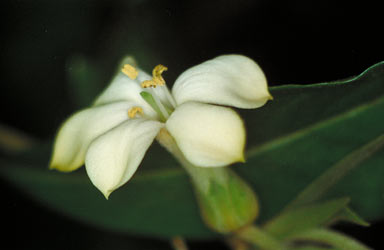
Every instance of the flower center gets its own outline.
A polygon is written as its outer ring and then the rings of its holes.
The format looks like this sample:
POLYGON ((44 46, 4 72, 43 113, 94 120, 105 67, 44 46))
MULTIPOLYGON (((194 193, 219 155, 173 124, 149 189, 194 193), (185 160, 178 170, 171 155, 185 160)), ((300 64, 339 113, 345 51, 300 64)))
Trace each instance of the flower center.
MULTIPOLYGON (((162 73, 167 70, 167 67, 160 64, 153 69, 152 74, 152 79, 143 81, 139 84, 144 89, 140 94, 143 99, 147 102, 158 115, 160 120, 163 122, 165 122, 176 107, 176 103, 168 88, 164 79, 162 76, 162 73)), ((137 79, 139 73, 136 68, 129 64, 125 64, 122 70, 123 73, 133 80, 137 79)), ((142 115, 143 113, 142 108, 139 107, 132 107, 128 112, 129 117, 131 118, 135 117, 138 112, 142 115), (140 110, 136 109, 140 108, 140 110)))

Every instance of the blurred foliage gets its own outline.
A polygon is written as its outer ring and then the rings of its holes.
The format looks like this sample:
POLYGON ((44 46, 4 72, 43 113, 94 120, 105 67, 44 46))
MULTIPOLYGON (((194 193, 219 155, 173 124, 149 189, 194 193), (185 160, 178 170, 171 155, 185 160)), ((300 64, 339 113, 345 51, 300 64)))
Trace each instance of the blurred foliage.
MULTIPOLYGON (((218 55, 228 53, 242 53, 256 60, 264 70, 271 85, 302 83, 327 82, 356 75, 375 63, 384 60, 384 38, 381 34, 381 8, 369 3, 338 1, 306 1, 302 0, 288 1, 251 0, 231 1, 182 1, 124 0, 108 1, 104 0, 60 1, 37 0, 33 1, 5 0, 0 8, 1 56, 1 72, 0 97, 1 113, 0 122, 20 129, 43 141, 52 138, 59 124, 74 110, 87 105, 99 91, 108 84, 117 64, 123 55, 130 54, 136 57, 140 65, 147 70, 159 63, 169 66, 165 78, 171 84, 182 71, 191 66, 218 55), (82 90, 88 97, 81 99, 77 98, 74 86, 81 86, 80 82, 88 84, 82 90)), ((14 222, 9 233, 30 234, 28 246, 21 249, 42 249, 38 243, 45 239, 33 225, 43 221, 43 225, 50 226, 58 235, 51 234, 56 249, 74 248, 80 245, 84 249, 106 249, 101 246, 110 242, 112 250, 129 243, 113 244, 117 240, 109 234, 84 227, 89 234, 75 229, 79 224, 67 221, 57 225, 48 220, 61 220, 56 217, 32 202, 13 189, 6 183, 3 190, 7 195, 4 203, 7 212, 14 222), (74 245, 64 245, 67 240, 74 245), (90 244, 96 238, 98 243, 90 244)), ((36 148, 36 152, 19 159, 18 164, 29 166, 37 164, 41 167, 49 160, 34 161, 38 153, 41 160, 49 154, 49 144, 44 149, 36 148)), ((146 240, 136 242, 145 249, 153 249, 146 240)), ((353 227, 359 236, 367 235, 367 241, 375 241, 366 234, 353 227)), ((168 243, 155 241, 155 245, 168 243)))

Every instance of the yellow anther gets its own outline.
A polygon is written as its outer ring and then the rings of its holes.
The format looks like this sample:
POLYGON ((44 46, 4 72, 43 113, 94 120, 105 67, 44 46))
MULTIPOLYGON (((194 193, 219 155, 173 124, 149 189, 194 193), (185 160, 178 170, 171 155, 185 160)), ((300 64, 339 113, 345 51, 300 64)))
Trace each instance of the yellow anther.
POLYGON ((155 83, 155 84, 159 86, 163 86, 165 85, 165 81, 161 76, 159 77, 155 77, 152 79, 155 83))
POLYGON ((135 80, 137 77, 138 76, 138 72, 136 68, 129 64, 125 64, 122 69, 122 72, 130 78, 130 79, 135 80))
POLYGON ((153 78, 157 85, 162 86, 165 84, 165 81, 162 76, 162 73, 168 69, 166 66, 159 64, 154 68, 152 72, 153 78))
POLYGON ((139 113, 141 115, 143 115, 143 109, 140 107, 135 106, 133 107, 128 110, 128 114, 129 118, 133 118, 139 113))
POLYGON ((152 78, 151 80, 147 80, 142 82, 141 85, 142 88, 146 88, 151 87, 155 88, 158 86, 163 86, 165 85, 165 81, 162 76, 162 73, 167 70, 167 67, 164 66, 160 64, 153 69, 152 74, 152 78))
POLYGON ((161 75, 163 72, 168 70, 169 69, 165 66, 160 64, 158 65, 153 69, 152 73, 154 77, 157 77, 161 76, 161 75))
POLYGON ((142 82, 141 85, 142 88, 146 88, 151 87, 156 88, 157 84, 154 80, 146 80, 142 82))

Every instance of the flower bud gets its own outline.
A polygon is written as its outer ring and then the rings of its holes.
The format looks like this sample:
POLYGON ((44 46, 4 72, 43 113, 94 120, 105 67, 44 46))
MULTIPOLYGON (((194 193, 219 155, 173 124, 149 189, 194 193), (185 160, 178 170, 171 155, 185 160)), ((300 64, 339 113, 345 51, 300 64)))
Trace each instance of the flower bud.
POLYGON ((194 183, 196 194, 200 209, 201 214, 204 221, 212 230, 222 233, 230 233, 235 231, 254 222, 259 212, 259 208, 257 198, 252 189, 238 176, 228 168, 204 168, 200 169, 200 178, 204 177, 204 172, 209 171, 211 172, 205 176, 208 177, 208 182, 200 181, 194 183))

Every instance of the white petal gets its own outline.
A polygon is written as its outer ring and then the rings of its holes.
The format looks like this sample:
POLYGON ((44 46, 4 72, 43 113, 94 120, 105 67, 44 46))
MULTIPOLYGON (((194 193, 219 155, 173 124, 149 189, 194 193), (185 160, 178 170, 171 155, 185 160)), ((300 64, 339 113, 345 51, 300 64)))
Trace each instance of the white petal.
POLYGON ((267 82, 264 74, 258 65, 254 61, 247 57, 239 55, 224 55, 205 62, 189 69, 180 75, 176 81, 172 90, 173 95, 178 105, 190 101, 196 101, 215 104, 232 106, 240 108, 256 108, 265 104, 271 97, 268 91, 267 82))
POLYGON ((138 69, 139 73, 138 78, 134 80, 131 79, 127 76, 121 72, 116 75, 110 84, 102 94, 98 97, 94 103, 94 105, 100 105, 115 102, 122 101, 126 101, 133 102, 141 106, 149 105, 141 98, 140 94, 143 90, 140 85, 141 82, 145 80, 151 79, 151 76, 142 71, 138 69))
POLYGON ((108 198, 110 193, 128 181, 132 176, 141 162, 148 148, 152 143, 161 128, 164 124, 156 121, 138 118, 127 120, 123 123, 97 138, 91 144, 87 152, 85 163, 87 172, 94 185, 108 198))
POLYGON ((128 119, 128 115, 127 113, 132 104, 127 102, 121 102, 99 106, 83 110, 74 114, 67 120, 63 124, 59 130, 55 142, 52 160, 51 161, 51 167, 62 171, 72 171, 83 165, 86 151, 91 141, 103 133, 128 119))
POLYGON ((166 123, 166 127, 175 140, 187 159, 196 166, 207 167, 214 167, 225 166, 238 161, 244 161, 245 131, 243 123, 241 119, 236 112, 229 108, 200 103, 190 102, 181 105, 174 111, 166 123))

